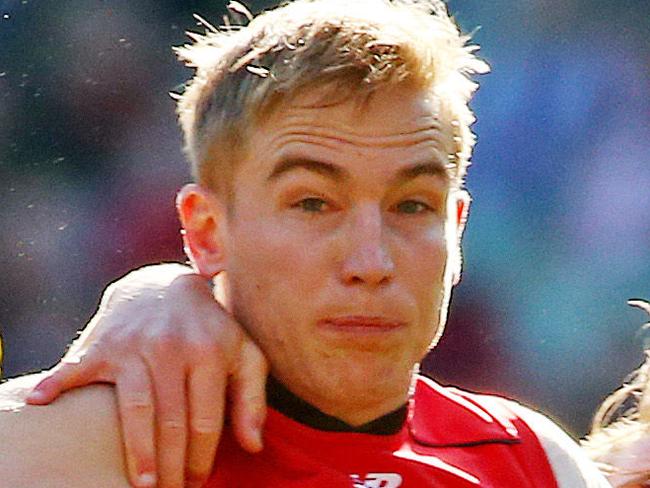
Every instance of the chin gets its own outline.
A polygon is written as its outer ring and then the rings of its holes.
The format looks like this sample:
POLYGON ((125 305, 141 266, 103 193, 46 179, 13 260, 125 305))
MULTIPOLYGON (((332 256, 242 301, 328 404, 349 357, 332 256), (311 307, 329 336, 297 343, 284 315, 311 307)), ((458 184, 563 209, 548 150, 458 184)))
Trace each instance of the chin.
POLYGON ((406 364, 394 361, 378 360, 372 357, 368 354, 360 353, 347 361, 342 361, 335 370, 330 370, 320 378, 321 387, 323 392, 327 391, 327 397, 335 399, 342 403, 356 402, 363 403, 400 403, 406 401, 408 397, 408 391, 415 363, 406 364))

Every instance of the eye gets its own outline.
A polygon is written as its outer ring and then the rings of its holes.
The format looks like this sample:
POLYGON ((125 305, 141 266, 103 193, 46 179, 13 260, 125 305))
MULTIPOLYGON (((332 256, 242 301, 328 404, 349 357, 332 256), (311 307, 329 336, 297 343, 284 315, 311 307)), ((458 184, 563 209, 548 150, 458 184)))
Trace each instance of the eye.
POLYGON ((320 198, 313 197, 309 197, 301 200, 293 206, 306 212, 313 213, 317 213, 322 212, 326 210, 328 205, 326 201, 320 198))
POLYGON ((407 200, 397 204, 396 208, 398 212, 406 214, 419 214, 433 210, 430 206, 422 202, 414 200, 407 200))

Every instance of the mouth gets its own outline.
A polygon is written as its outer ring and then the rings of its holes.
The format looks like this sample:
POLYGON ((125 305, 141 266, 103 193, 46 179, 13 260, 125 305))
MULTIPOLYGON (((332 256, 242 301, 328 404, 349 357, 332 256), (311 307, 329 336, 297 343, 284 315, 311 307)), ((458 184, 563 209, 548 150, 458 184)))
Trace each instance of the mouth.
POLYGON ((342 317, 329 317, 318 321, 317 325, 322 328, 333 331, 354 333, 371 334, 392 332, 405 327, 406 323, 401 321, 375 316, 344 316, 342 317))

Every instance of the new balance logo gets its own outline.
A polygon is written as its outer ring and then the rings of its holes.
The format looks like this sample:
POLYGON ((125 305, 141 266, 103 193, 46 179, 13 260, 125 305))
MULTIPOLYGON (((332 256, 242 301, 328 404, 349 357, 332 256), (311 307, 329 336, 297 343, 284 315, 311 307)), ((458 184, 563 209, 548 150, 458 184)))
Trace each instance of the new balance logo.
POLYGON ((363 479, 357 474, 350 475, 354 488, 397 488, 401 486, 402 482, 402 478, 399 474, 393 473, 368 473, 364 479, 363 479))

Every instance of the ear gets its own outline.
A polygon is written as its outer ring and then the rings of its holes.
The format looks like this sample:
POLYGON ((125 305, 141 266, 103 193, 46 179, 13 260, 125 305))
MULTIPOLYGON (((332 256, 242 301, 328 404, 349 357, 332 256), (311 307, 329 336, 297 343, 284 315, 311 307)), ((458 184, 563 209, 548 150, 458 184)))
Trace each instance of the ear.
POLYGON ((205 277, 212 278, 224 270, 224 257, 221 228, 225 223, 224 218, 225 214, 223 206, 217 198, 210 190, 195 184, 187 184, 179 191, 176 201, 177 210, 182 226, 182 233, 185 252, 197 272, 205 277))
POLYGON ((465 190, 459 189, 453 192, 450 196, 453 200, 452 204, 455 204, 455 215, 456 219, 455 232, 455 236, 449 237, 456 240, 453 249, 451 259, 453 285, 457 285, 460 281, 462 268, 462 250, 461 243, 464 230, 467 222, 471 200, 469 193, 465 190))
POLYGON ((471 197, 466 190, 456 190, 455 193, 457 199, 456 202, 456 215, 457 219, 458 239, 460 243, 467 221, 471 201, 471 197))

